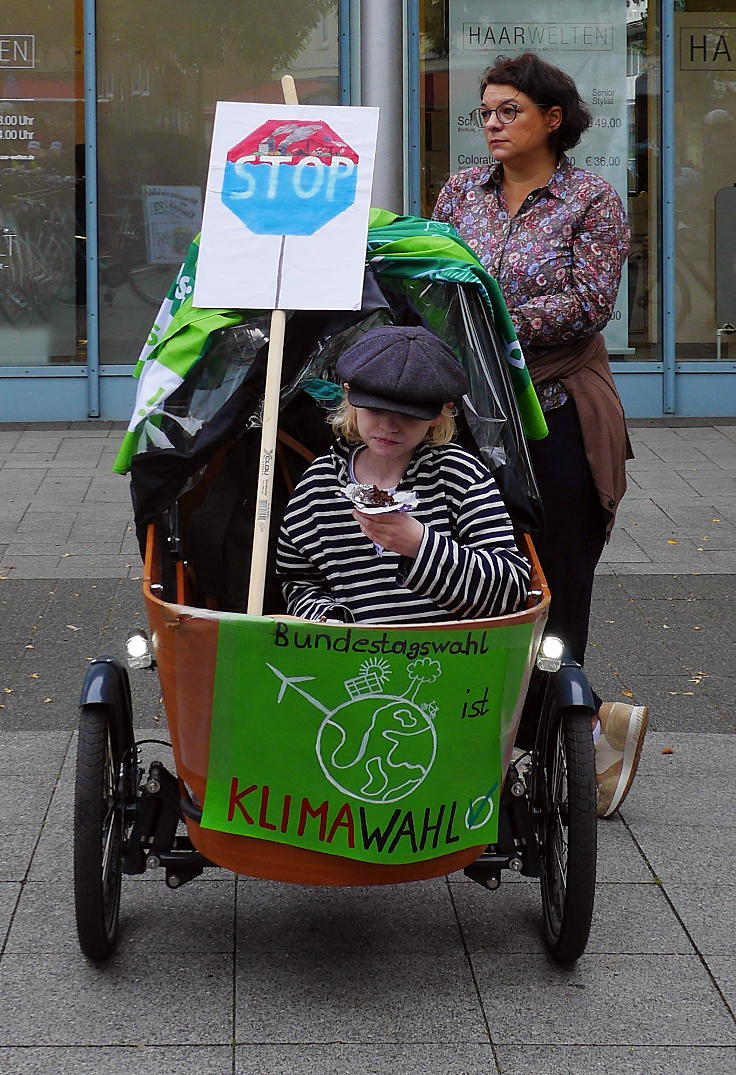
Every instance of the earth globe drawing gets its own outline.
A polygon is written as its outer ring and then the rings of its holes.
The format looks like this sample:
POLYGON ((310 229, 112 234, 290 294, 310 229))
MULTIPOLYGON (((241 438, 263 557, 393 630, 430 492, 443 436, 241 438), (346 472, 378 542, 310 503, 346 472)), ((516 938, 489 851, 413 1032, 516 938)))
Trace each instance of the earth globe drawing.
POLYGON ((435 681, 442 674, 439 663, 428 658, 413 660, 406 669, 411 686, 401 695, 387 693, 382 689, 391 672, 390 664, 382 658, 369 658, 361 664, 358 675, 343 682, 349 698, 330 710, 300 685, 314 676, 288 676, 272 665, 267 665, 282 682, 278 698, 279 704, 288 688, 292 688, 324 714, 316 739, 316 754, 324 776, 343 793, 367 803, 388 804, 412 794, 423 782, 431 770, 437 751, 437 737, 434 724, 438 709, 434 702, 418 703, 415 698, 421 686, 435 681))
POLYGON ((436 734, 432 721, 421 707, 406 697, 370 694, 344 703, 326 716, 319 729, 316 745, 318 758, 324 774, 334 785, 347 794, 363 801, 384 804, 393 802, 414 792, 424 780, 432 767, 436 752, 436 734))

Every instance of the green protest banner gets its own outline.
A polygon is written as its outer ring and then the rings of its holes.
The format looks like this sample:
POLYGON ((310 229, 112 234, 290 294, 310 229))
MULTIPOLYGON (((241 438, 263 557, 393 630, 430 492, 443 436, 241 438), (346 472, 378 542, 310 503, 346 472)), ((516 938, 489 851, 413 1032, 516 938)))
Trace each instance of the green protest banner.
POLYGON ((530 654, 533 623, 496 625, 481 622, 459 629, 383 629, 359 624, 341 626, 227 615, 220 621, 203 827, 268 840, 368 862, 400 865, 496 841, 503 746, 510 732, 530 654))

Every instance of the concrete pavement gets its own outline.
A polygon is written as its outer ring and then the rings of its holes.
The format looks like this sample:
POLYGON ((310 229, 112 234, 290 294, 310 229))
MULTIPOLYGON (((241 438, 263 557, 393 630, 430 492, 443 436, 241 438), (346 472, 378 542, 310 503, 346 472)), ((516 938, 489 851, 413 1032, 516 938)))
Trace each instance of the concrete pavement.
MULTIPOLYGON (((458 876, 390 889, 328 890, 273 884, 213 871, 174 893, 156 876, 124 879, 121 941, 117 956, 102 970, 86 964, 75 943, 71 883, 71 822, 76 705, 86 659, 100 652, 120 652, 127 628, 144 620, 139 590, 140 564, 130 525, 127 480, 108 474, 122 429, 106 424, 0 429, 0 1075, 67 1072, 327 1075, 426 1072, 440 1075, 630 1073, 730 1073, 736 1065, 736 969, 731 875, 736 859, 733 801, 736 610, 736 423, 630 423, 636 453, 620 521, 599 573, 587 671, 606 698, 649 701, 654 711, 638 780, 619 817, 599 825, 599 881, 593 931, 587 952, 574 969, 562 971, 546 958, 540 936, 541 903, 536 882, 507 880, 492 894, 458 876)), ((143 672, 132 677, 138 733, 166 736, 155 676, 143 672)))

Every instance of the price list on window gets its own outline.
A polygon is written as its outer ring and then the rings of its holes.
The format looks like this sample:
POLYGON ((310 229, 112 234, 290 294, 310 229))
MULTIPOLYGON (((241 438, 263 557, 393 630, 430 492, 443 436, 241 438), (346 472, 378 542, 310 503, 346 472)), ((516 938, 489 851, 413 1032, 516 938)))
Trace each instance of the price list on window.
MULTIPOLYGON (((529 50, 568 73, 575 81, 581 96, 593 112, 593 125, 568 156, 579 167, 599 174, 615 188, 626 207, 628 150, 626 55, 626 0, 557 0, 543 5, 525 0, 450 0, 450 170, 454 172, 464 168, 492 162, 482 134, 469 123, 468 114, 480 103, 478 90, 481 72, 500 55, 513 56, 529 50)), ((612 318, 604 333, 611 353, 626 353, 628 349, 627 285, 625 272, 612 318)))

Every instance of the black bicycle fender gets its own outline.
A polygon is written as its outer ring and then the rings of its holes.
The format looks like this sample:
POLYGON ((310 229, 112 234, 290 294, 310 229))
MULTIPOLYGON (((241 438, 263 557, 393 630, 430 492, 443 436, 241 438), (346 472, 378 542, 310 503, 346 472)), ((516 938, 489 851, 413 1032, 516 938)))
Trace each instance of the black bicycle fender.
POLYGON ((127 667, 118 659, 111 657, 100 657, 92 661, 85 675, 80 698, 80 706, 91 704, 102 704, 109 705, 118 711, 132 725, 132 706, 128 672, 127 667))
POLYGON ((577 663, 571 662, 562 665, 552 676, 552 684, 558 709, 583 708, 595 712, 596 708, 591 687, 583 670, 577 663))

